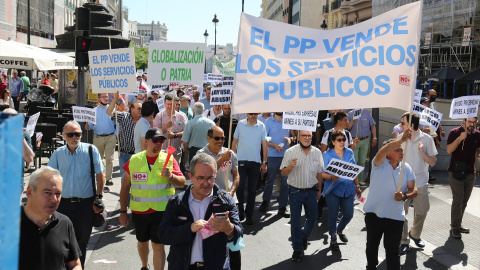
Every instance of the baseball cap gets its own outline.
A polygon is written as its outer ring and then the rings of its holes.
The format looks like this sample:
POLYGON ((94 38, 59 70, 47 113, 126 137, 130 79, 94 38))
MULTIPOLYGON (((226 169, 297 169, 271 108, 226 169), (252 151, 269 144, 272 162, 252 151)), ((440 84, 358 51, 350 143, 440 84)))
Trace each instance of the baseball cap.
POLYGON ((425 97, 422 97, 420 101, 420 103, 425 103, 429 102, 429 99, 425 97))
POLYGON ((153 90, 152 92, 151 90, 151 95, 156 94, 154 95, 159 95, 159 92, 157 90, 153 90))
POLYGON ((162 137, 166 138, 163 133, 159 128, 151 128, 146 132, 145 139, 150 140, 154 138, 162 137))

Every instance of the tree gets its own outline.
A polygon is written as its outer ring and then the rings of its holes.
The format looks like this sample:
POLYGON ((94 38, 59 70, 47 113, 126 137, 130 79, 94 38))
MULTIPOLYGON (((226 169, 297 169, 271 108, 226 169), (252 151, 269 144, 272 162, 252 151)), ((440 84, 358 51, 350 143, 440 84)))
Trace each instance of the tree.
POLYGON ((138 48, 140 47, 133 46, 133 41, 131 44, 134 48, 135 57, 136 69, 140 69, 145 70, 147 67, 148 69, 148 61, 149 51, 148 47, 138 48))

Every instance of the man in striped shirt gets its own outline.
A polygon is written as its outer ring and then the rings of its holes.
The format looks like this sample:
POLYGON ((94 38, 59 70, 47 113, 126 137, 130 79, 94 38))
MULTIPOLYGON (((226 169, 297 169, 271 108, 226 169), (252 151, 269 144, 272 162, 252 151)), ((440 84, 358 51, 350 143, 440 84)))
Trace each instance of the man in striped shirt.
POLYGON ((299 261, 303 255, 303 251, 307 249, 308 244, 307 240, 313 230, 317 216, 317 200, 321 197, 321 192, 318 188, 322 182, 321 173, 324 167, 323 159, 321 151, 317 148, 311 145, 312 139, 312 132, 303 130, 299 132, 299 143, 286 151, 280 167, 282 176, 288 176, 287 184, 289 185, 289 195, 291 218, 291 233, 292 243, 294 251, 292 257, 292 261, 299 261), (301 218, 302 206, 305 206, 305 223, 303 227, 301 225, 301 218))

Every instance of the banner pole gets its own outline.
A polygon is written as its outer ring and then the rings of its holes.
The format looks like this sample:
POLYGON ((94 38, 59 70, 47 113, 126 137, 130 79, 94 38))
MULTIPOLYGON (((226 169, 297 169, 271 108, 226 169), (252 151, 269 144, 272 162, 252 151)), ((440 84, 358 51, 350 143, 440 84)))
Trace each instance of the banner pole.
MULTIPOLYGON (((119 133, 117 112, 117 103, 115 103, 115 118, 116 134, 117 132, 116 136, 118 148, 117 155, 118 153, 118 157, 120 160, 120 150, 119 133)), ((111 37, 109 37, 109 48, 111 51, 111 37)))
MULTIPOLYGON (((228 147, 227 151, 230 151, 231 145, 232 129, 233 115, 234 114, 230 113, 229 134, 228 138, 228 147)), ((230 165, 230 161, 228 161, 227 164, 227 172, 225 181, 226 187, 227 190, 228 188, 229 173, 230 165)), ((231 111, 232 113, 232 110, 231 111)))
MULTIPOLYGON (((406 143, 405 144, 404 155, 403 155, 401 171, 400 176, 399 183, 398 187, 397 192, 400 192, 401 190, 401 186, 404 169, 405 165, 405 161, 407 153, 408 145, 408 141, 411 139, 407 139, 406 143)), ((408 128, 410 128, 411 124, 412 114, 410 111, 409 114, 408 128)))
MULTIPOLYGON (((170 120, 172 123, 172 125, 170 129, 172 130, 173 133, 173 119, 175 103, 175 98, 176 94, 175 96, 174 91, 176 90, 172 89, 172 108, 171 113, 170 120)), ((169 139, 168 142, 168 147, 172 146, 171 145, 171 141, 174 139, 169 139)), ((168 135, 167 136, 168 138, 168 135)))

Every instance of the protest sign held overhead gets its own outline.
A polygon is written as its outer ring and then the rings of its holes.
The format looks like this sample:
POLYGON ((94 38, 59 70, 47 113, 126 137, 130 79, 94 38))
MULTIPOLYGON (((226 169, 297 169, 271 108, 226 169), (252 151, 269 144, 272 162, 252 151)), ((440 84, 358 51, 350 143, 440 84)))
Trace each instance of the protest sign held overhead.
POLYGON ((137 86, 136 77, 135 59, 134 48, 125 48, 123 49, 89 51, 90 71, 91 77, 92 93, 113 93, 117 91, 125 93, 134 91, 137 86))
POLYGON ((284 112, 282 122, 282 129, 305 130, 314 132, 316 131, 318 116, 318 111, 293 111, 291 112, 284 112))
POLYGON ((412 113, 418 114, 420 118, 420 124, 423 125, 428 125, 432 127, 436 130, 438 127, 441 121, 443 114, 439 112, 427 107, 417 103, 414 103, 412 111, 414 112, 412 113))
POLYGON ((463 119, 473 117, 477 117, 478 115, 478 109, 480 102, 480 96, 476 95, 477 96, 465 96, 456 98, 452 100, 451 104, 450 113, 449 117, 453 119, 463 119))
POLYGON ((234 76, 232 75, 223 75, 222 82, 222 86, 224 87, 233 88, 234 76))
POLYGON ((333 158, 329 163, 325 169, 326 172, 342 178, 350 180, 354 180, 357 175, 364 170, 364 167, 363 167, 347 162, 337 159, 333 158))
POLYGON ((26 131, 29 135, 31 137, 33 136, 35 128, 36 125, 40 115, 40 112, 33 114, 28 120, 27 126, 26 127, 26 131))
POLYGON ((223 80, 223 76, 220 74, 212 73, 208 73, 207 76, 207 81, 215 84, 221 83, 223 80))
POLYGON ((414 2, 400 7, 353 26, 326 31, 296 26, 254 17, 243 13, 241 17, 235 75, 235 89, 232 110, 233 114, 257 111, 259 107, 264 111, 294 111, 300 108, 307 110, 319 110, 338 109, 338 104, 345 108, 354 108, 391 107, 409 111, 412 106, 419 50, 417 46, 420 42, 421 10, 421 2, 414 2))
POLYGON ((229 104, 231 103, 231 99, 232 89, 229 87, 215 87, 211 89, 210 100, 210 104, 213 105, 218 105, 229 104))
POLYGON ((354 109, 353 112, 353 120, 359 119, 361 117, 362 109, 354 109))
POLYGON ((202 81, 202 77, 204 73, 204 67, 206 44, 202 43, 170 42, 151 42, 149 46, 149 59, 148 66, 150 74, 155 74, 155 76, 148 76, 149 83, 161 85, 171 82, 178 82, 185 85, 196 84, 202 81))
POLYGON ((423 91, 420 89, 416 89, 415 91, 414 98, 413 102, 416 103, 420 104, 422 93, 423 91))
POLYGON ((72 106, 72 109, 74 121, 81 122, 87 122, 89 123, 96 124, 96 108, 89 108, 76 106, 72 106))
POLYGON ((214 59, 213 67, 212 68, 212 72, 214 73, 226 75, 233 75, 235 74, 235 70, 236 58, 234 58, 231 60, 226 62, 222 62, 218 57, 219 56, 215 56, 214 59))
POLYGON ((166 97, 162 96, 163 97, 159 98, 156 100, 157 106, 159 110, 159 112, 161 112, 165 110, 164 98, 166 97))

